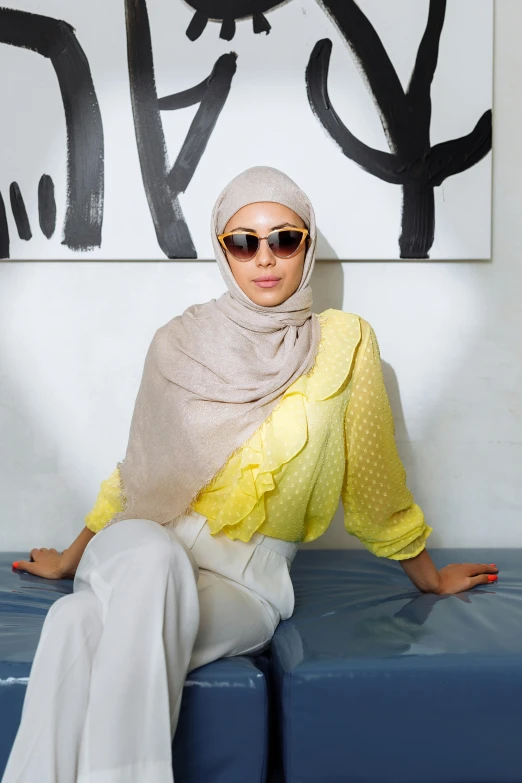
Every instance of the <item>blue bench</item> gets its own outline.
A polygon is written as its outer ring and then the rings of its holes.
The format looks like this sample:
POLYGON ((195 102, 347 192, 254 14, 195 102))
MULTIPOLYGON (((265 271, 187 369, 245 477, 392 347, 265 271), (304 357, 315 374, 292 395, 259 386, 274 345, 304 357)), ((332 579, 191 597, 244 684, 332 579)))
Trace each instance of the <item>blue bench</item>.
MULTIPOLYGON (((187 681, 173 752, 176 783, 265 783, 299 783, 522 783, 522 550, 488 550, 487 556, 501 568, 499 582, 456 596, 421 595, 411 585, 398 564, 359 551, 305 550, 299 551, 291 571, 296 593, 296 607, 293 617, 279 625, 268 656, 221 660, 192 672, 187 681), (267 750, 273 755, 267 770, 267 750)), ((0 777, 19 721, 25 687, 45 614, 52 602, 72 588, 72 582, 43 580, 10 570, 15 554, 0 554, 0 777)), ((480 550, 439 550, 432 553, 438 565, 462 561, 483 561, 486 553, 480 550)))
MULTIPOLYGON (((190 673, 185 685, 178 727, 173 747, 173 765, 176 783, 265 783, 267 771, 268 731, 268 707, 266 677, 254 658, 237 657, 217 661, 190 673)), ((3 774, 20 719, 27 680, 45 616, 52 603, 65 594, 72 592, 72 580, 47 580, 12 570, 12 562, 25 556, 21 553, 0 553, 0 779, 3 774)))
POLYGON ((493 562, 501 569, 498 583, 474 589, 458 596, 440 597, 415 591, 399 565, 359 551, 304 550, 299 552, 291 571, 296 593, 296 609, 291 619, 279 625, 271 647, 272 692, 278 707, 271 711, 278 720, 286 783, 522 783, 522 550, 440 550, 431 552, 438 567, 453 562, 493 562))

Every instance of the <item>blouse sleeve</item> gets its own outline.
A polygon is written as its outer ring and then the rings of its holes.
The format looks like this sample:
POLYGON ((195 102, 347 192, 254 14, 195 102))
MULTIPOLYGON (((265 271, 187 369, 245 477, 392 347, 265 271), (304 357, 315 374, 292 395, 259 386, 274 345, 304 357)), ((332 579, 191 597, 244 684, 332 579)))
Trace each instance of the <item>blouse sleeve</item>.
POLYGON ((93 508, 87 515, 84 520, 86 527, 95 533, 100 532, 112 518, 114 515, 123 509, 121 493, 119 468, 117 467, 110 476, 101 483, 101 487, 93 508))
POLYGON ((378 556, 398 560, 416 557, 425 547, 425 542, 432 530, 425 522, 422 510, 416 503, 406 484, 406 472, 397 452, 393 416, 384 383, 377 340, 372 327, 361 319, 361 325, 365 325, 363 340, 355 364, 351 397, 346 411, 345 426, 346 465, 342 494, 345 527, 348 532, 358 537, 366 548, 378 556))

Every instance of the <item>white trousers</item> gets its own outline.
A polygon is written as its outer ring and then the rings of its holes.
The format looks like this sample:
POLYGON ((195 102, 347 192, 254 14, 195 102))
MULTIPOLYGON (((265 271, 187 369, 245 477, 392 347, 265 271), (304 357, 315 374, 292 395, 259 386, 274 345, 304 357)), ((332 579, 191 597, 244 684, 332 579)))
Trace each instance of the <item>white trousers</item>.
POLYGON ((280 619, 291 616, 295 600, 288 569, 298 546, 256 534, 250 542, 232 541, 223 533, 211 536, 204 517, 194 513, 178 521, 171 530, 144 519, 126 520, 107 527, 91 539, 77 568, 73 593, 56 600, 46 616, 27 687, 21 722, 1 783, 173 783, 171 748, 178 717, 187 672, 221 657, 258 653, 267 647, 280 619))

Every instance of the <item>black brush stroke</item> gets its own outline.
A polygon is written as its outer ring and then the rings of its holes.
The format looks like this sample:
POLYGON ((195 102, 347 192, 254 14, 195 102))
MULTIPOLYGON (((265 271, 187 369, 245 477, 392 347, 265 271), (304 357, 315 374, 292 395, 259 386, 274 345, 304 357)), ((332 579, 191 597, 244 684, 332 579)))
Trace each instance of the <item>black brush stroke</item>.
POLYGON ((424 34, 419 46, 415 63, 406 94, 406 105, 410 112, 415 112, 416 118, 416 124, 422 128, 424 136, 429 139, 431 119, 431 88, 438 62, 440 41, 444 25, 446 13, 446 0, 438 0, 434 2, 430 2, 428 18, 424 34))
POLYGON ((39 222, 42 232, 47 239, 51 238, 55 232, 57 211, 56 206, 54 182, 49 175, 43 174, 40 180, 38 188, 38 200, 39 222))
POLYGON ((190 41, 194 41, 198 39, 201 35, 205 29, 208 22, 208 17, 204 14, 198 11, 197 11, 192 18, 190 23, 186 31, 186 34, 190 41))
POLYGON ((197 254, 178 199, 171 193, 167 180, 169 165, 166 145, 156 89, 151 35, 146 0, 125 0, 129 76, 136 137, 143 183, 159 245, 167 258, 196 258, 197 254))
POLYGON ((378 109, 391 154, 373 149, 356 138, 346 127, 333 108, 328 95, 327 82, 332 44, 329 39, 320 40, 313 49, 306 71, 307 93, 312 110, 332 138, 347 156, 369 173, 383 180, 403 187, 403 206, 402 231, 399 241, 401 258, 428 258, 435 237, 435 210, 433 189, 450 176, 463 172, 482 160, 492 149, 492 113, 487 110, 469 135, 431 147, 430 132, 432 107, 431 88, 438 61, 440 41, 445 19, 447 0, 430 0, 428 19, 407 91, 403 90, 394 67, 376 31, 354 0, 317 0, 337 26, 353 53, 378 109))
POLYGON ((235 68, 236 54, 223 55, 219 58, 208 78, 195 87, 158 100, 154 71, 151 33, 146 0, 125 0, 129 73, 136 137, 143 182, 159 245, 168 258, 197 258, 197 254, 179 202, 179 194, 184 192, 193 176, 228 95, 235 68), (170 169, 160 110, 172 110, 197 104, 201 103, 174 166, 170 169))
POLYGON ((367 172, 392 184, 406 184, 408 175, 395 155, 377 150, 367 145, 354 136, 344 124, 331 104, 327 87, 329 66, 332 48, 332 42, 328 39, 324 39, 317 42, 312 52, 306 71, 306 82, 309 101, 313 111, 330 135, 346 156, 353 160, 367 172))
POLYGON ((439 186, 446 178, 463 172, 480 162, 491 150, 492 142, 492 111, 488 109, 480 119, 472 132, 466 136, 436 145, 431 149, 427 164, 429 172, 429 182, 435 186, 439 186))
POLYGON ((7 215, 4 201, 1 191, 0 194, 0 259, 10 259, 10 242, 9 229, 7 219, 7 215))
POLYGON ((236 30, 236 24, 234 19, 229 19, 225 18, 222 22, 220 33, 220 38, 228 41, 232 40, 235 34, 236 30))
POLYGON ((230 40, 234 37, 236 30, 235 21, 247 18, 251 16, 253 21, 253 30, 255 34, 270 33, 271 26, 264 13, 288 2, 288 0, 243 0, 187 0, 187 4, 196 10, 186 31, 187 37, 192 41, 197 40, 205 29, 209 20, 222 22, 220 33, 220 39, 230 40))
POLYGON ((165 111, 175 110, 192 106, 201 101, 206 93, 208 85, 208 77, 194 87, 162 98, 158 102, 160 110, 165 111))
POLYGON ((0 42, 34 51, 50 60, 56 73, 61 92, 67 129, 67 194, 66 213, 63 230, 63 244, 74 250, 88 250, 101 245, 104 204, 104 144, 102 120, 98 102, 87 58, 70 25, 61 20, 35 14, 0 7, 0 42))
POLYGON ((391 151, 395 152, 396 138, 401 136, 402 123, 401 118, 404 114, 405 106, 405 96, 399 77, 379 36, 369 20, 354 0, 318 0, 319 4, 331 19, 344 37, 354 57, 372 95, 382 123, 391 151))
POLYGON ((403 187, 402 224, 402 229, 399 242, 401 257, 405 259, 424 258, 429 258, 429 251, 433 244, 435 235, 435 201, 433 188, 424 187, 414 184, 408 184, 403 187))
POLYGON ((188 6, 196 10, 196 13, 204 15, 208 19, 215 21, 219 21, 228 18, 232 18, 237 20, 244 19, 254 15, 260 15, 278 6, 285 4, 289 0, 186 0, 188 6))
POLYGON ((221 56, 216 62, 207 82, 207 88, 175 163, 168 177, 168 182, 175 195, 185 192, 192 178, 206 148, 218 119, 229 95, 232 80, 237 68, 237 54, 229 53, 221 56))
POLYGON ((264 14, 253 14, 253 30, 255 34, 265 33, 270 34, 271 26, 264 14))
POLYGON ((29 218, 23 197, 19 186, 17 182, 12 182, 10 188, 10 199, 12 212, 20 239, 27 241, 32 238, 32 233, 29 218))

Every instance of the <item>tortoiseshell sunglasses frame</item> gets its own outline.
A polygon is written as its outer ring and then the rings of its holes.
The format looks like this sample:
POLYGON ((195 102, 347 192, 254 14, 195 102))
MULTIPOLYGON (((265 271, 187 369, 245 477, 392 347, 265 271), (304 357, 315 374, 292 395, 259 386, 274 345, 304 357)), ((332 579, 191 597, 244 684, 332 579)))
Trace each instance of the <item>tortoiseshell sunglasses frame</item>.
POLYGON ((285 231, 296 231, 302 234, 301 240, 295 251, 290 256, 279 256, 270 248, 273 255, 282 260, 285 260, 292 257, 298 252, 306 238, 309 236, 309 230, 305 228, 291 227, 284 227, 271 232, 265 237, 260 237, 256 232, 250 231, 233 231, 224 233, 217 236, 220 243, 225 252, 229 252, 237 260, 241 262, 247 262, 253 260, 259 251, 262 240, 267 240, 273 233, 281 233, 285 231), (227 248, 224 242, 225 238, 229 236, 238 235, 254 235, 259 241, 258 248, 252 257, 248 259, 238 259, 231 250, 227 248))

